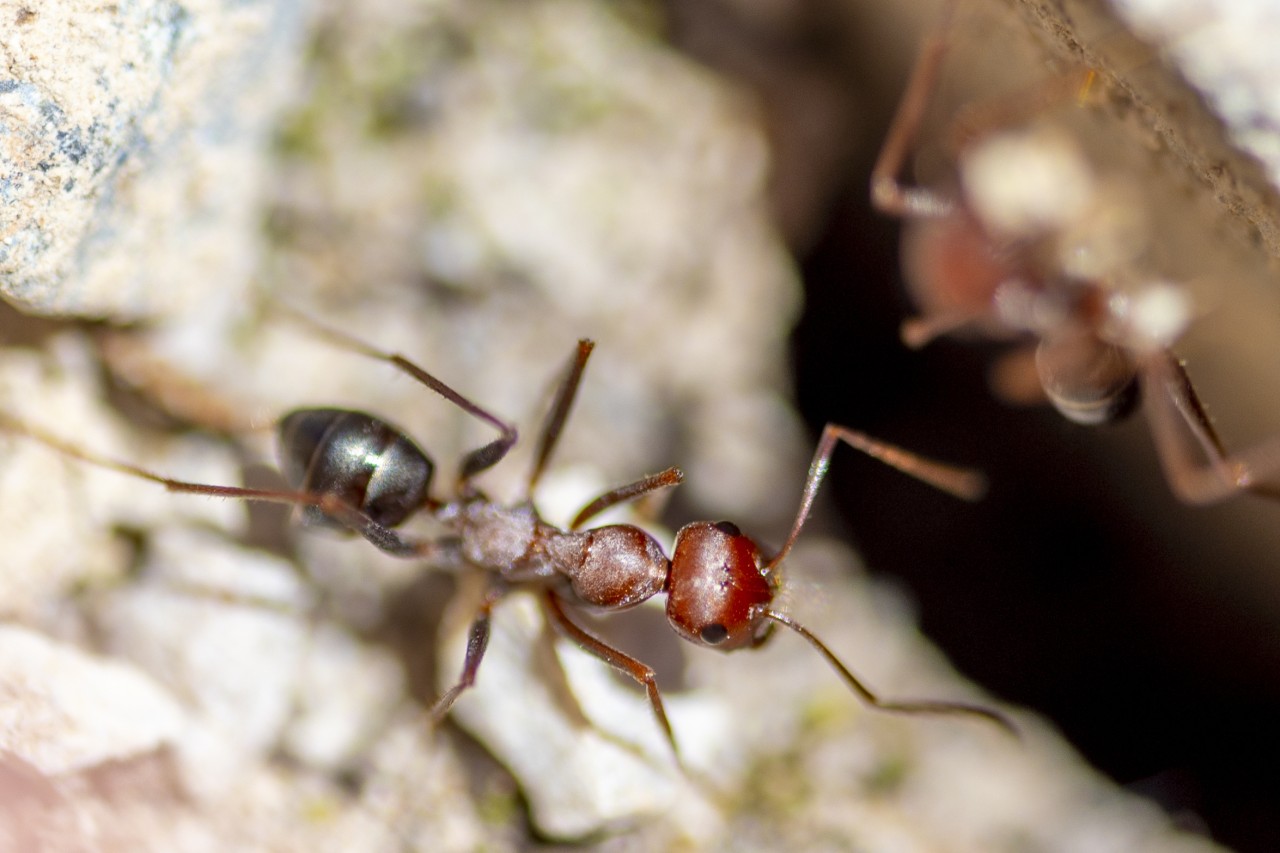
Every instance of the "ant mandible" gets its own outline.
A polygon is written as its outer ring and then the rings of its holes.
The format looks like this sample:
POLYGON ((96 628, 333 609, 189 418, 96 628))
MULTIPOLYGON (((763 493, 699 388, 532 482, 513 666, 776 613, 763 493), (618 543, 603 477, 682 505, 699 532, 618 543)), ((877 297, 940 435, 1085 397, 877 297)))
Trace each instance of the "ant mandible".
POLYGON ((797 515, 782 549, 766 560, 756 542, 729 522, 693 522, 678 531, 670 560, 652 535, 629 523, 582 529, 589 520, 609 508, 681 482, 684 475, 675 467, 608 491, 583 506, 566 530, 542 520, 532 497, 559 439, 594 343, 581 339, 544 423, 522 501, 508 505, 493 502, 473 483, 477 475, 501 461, 516 443, 517 430, 404 357, 377 349, 340 332, 305 320, 333 343, 393 366, 499 432, 498 437, 463 456, 452 499, 438 500, 428 493, 435 467, 433 460, 399 429, 374 415, 334 408, 299 409, 284 416, 278 425, 281 472, 291 490, 254 489, 174 480, 129 463, 100 457, 46 431, 0 413, 0 427, 30 437, 68 456, 160 484, 173 492, 299 505, 303 524, 356 532, 388 555, 422 559, 440 567, 469 567, 486 573, 489 582, 469 632, 461 675, 431 708, 437 722, 474 681, 487 646, 492 608, 513 587, 535 590, 551 623, 566 637, 644 686, 655 717, 677 757, 679 753, 652 668, 594 636, 570 616, 579 606, 609 611, 628 609, 660 593, 667 593, 667 618, 677 634, 694 644, 726 651, 763 644, 778 624, 795 631, 825 658, 844 682, 870 706, 888 712, 976 716, 1016 733, 1013 723, 996 710, 955 701, 884 701, 861 682, 812 631, 772 607, 783 562, 802 529, 837 443, 844 442, 932 486, 966 499, 977 499, 986 485, 981 475, 935 462, 832 423, 825 427, 811 465, 797 515), (451 531, 450 537, 413 539, 393 529, 418 512, 427 512, 451 531))
MULTIPOLYGON (((1186 503, 1201 504, 1222 500, 1242 490, 1280 500, 1280 487, 1262 480, 1280 473, 1280 442, 1273 440, 1241 453, 1228 454, 1183 365, 1169 347, 1185 326, 1190 312, 1182 290, 1164 282, 1151 284, 1125 295, 1097 277, 1065 269, 1060 254, 1045 250, 1071 224, 1065 211, 1044 211, 1043 196, 1028 208, 1037 211, 1015 226, 1002 221, 982 196, 982 164, 1007 172, 1018 167, 1011 161, 1036 143, 999 133, 975 140, 978 127, 961 127, 954 136, 961 148, 959 189, 953 194, 925 187, 904 185, 900 177, 919 136, 928 103, 937 87, 958 0, 949 0, 939 29, 924 44, 871 174, 871 200, 878 210, 907 220, 901 249, 904 275, 925 313, 903 323, 902 340, 914 349, 940 335, 966 328, 997 337, 1031 335, 1039 393, 1068 419, 1086 426, 1114 422, 1133 412, 1142 397, 1163 471, 1175 495, 1186 503)), ((1063 95, 1047 85, 1027 99, 1012 99, 974 123, 979 126, 1037 109, 1063 95)), ((1059 152, 1063 180, 1076 191, 1089 180, 1073 149, 1059 152)), ((1051 81, 1060 89, 1081 91, 1095 75, 1051 81)), ((1025 172, 1016 178, 1028 187, 1035 183, 1025 172)))

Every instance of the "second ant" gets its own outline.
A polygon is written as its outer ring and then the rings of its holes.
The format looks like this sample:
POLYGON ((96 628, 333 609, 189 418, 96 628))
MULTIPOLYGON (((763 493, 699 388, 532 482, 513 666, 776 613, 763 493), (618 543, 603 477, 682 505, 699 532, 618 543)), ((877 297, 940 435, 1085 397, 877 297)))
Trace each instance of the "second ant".
POLYGON ((969 331, 995 339, 1030 338, 1032 342, 998 364, 995 387, 1010 399, 1044 398, 1069 420, 1091 426, 1124 418, 1142 402, 1168 483, 1178 499, 1195 504, 1216 502, 1243 490, 1280 499, 1280 487, 1266 481, 1280 473, 1280 442, 1273 440, 1238 454, 1228 452, 1172 346, 1192 318, 1186 289, 1169 282, 1131 274, 1139 252, 1130 216, 1138 202, 1096 173, 1072 139, 1059 132, 995 130, 1096 83, 1091 73, 1069 74, 1016 97, 968 110, 951 128, 958 178, 954 191, 905 184, 901 176, 918 142, 927 109, 939 83, 958 0, 950 0, 938 32, 925 42, 871 175, 873 206, 907 221, 901 250, 904 275, 923 313, 903 325, 903 341, 917 348, 938 335, 969 331))

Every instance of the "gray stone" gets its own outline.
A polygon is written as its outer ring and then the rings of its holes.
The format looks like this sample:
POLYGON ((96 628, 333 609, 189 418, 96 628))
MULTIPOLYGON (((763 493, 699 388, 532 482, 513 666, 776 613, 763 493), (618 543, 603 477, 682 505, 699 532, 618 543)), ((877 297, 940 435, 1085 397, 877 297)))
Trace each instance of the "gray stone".
POLYGON ((285 94, 301 20, 296 0, 237 3, 141 0, 119 3, 0 3, 0 212, 0 290, 9 301, 39 313, 135 319, 208 308, 208 299, 243 295, 257 246, 256 217, 260 202, 267 124, 285 94))

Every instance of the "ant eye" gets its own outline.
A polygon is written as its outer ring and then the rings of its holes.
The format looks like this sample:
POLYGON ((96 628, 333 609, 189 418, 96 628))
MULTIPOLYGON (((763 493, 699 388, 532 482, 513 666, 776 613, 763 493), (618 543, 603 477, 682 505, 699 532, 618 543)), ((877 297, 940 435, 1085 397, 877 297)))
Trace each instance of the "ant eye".
POLYGON ((726 521, 721 521, 711 525, 716 529, 730 536, 735 537, 742 535, 740 528, 732 522, 726 521))
POLYGON ((728 630, 723 624, 717 623, 713 623, 702 628, 699 634, 702 641, 710 645, 717 645, 724 641, 728 636, 728 630))

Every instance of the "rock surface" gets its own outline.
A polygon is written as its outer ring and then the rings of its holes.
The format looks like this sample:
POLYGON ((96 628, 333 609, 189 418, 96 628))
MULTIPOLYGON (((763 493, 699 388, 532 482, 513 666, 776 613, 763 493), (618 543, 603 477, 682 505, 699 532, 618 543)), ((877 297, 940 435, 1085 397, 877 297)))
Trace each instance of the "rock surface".
MULTIPOLYGON (((483 482, 496 500, 521 498, 540 406, 578 336, 600 341, 556 462, 587 481, 566 489, 553 475, 540 493, 548 518, 562 522, 589 495, 679 462, 687 472, 680 514, 730 517, 778 542, 791 522, 809 454, 785 400, 786 334, 798 300, 795 276, 762 202, 768 156, 749 100, 701 68, 663 48, 643 7, 612 7, 584 0, 383 2, 317 8, 305 81, 282 119, 270 168, 256 160, 277 75, 286 78, 297 10, 289 5, 67 7, 74 20, 104 22, 98 75, 130 105, 95 109, 94 77, 68 81, 27 57, 0 104, 25 122, 6 150, 23 169, 4 216, 10 298, 44 311, 160 320, 128 356, 82 334, 0 354, 29 378, 3 401, 30 419, 63 393, 92 417, 55 414, 46 426, 88 446, 203 482, 236 482, 234 452, 218 440, 177 438, 106 409, 90 353, 100 353, 124 384, 144 384, 158 407, 181 421, 239 420, 241 459, 266 455, 255 429, 295 404, 350 405, 385 413, 415 435, 443 466, 437 491, 447 490, 458 457, 492 434, 402 375, 322 340, 272 307, 283 301, 414 360, 521 429, 527 440, 483 482), (182 448, 199 455, 205 470, 182 468, 182 448), (125 69, 140 76, 131 90, 111 77, 125 69), (59 355, 80 365, 62 384, 59 355)), ((523 850, 535 834, 605 848, 1209 850, 1212 846, 1090 772, 1052 733, 1026 717, 1023 743, 965 721, 898 719, 865 711, 809 646, 793 635, 730 657, 682 647, 660 619, 638 611, 632 641, 657 668, 691 772, 676 773, 644 698, 572 648, 557 651, 584 720, 556 687, 536 608, 518 595, 497 608, 494 641, 475 688, 440 731, 428 726, 422 709, 460 667, 459 639, 470 614, 463 593, 443 618, 451 584, 358 542, 312 533, 247 542, 241 508, 85 467, 13 437, 13 453, 45 454, 22 479, 36 493, 70 469, 60 507, 12 520, 10 539, 90 544, 7 612, 71 643, 111 649, 135 677, 163 683, 157 705, 178 707, 184 724, 160 727, 140 743, 165 745, 164 757, 120 762, 141 747, 94 746, 109 766, 73 772, 36 765, 56 794, 42 811, 75 820, 104 849, 523 850), (89 781, 103 772, 127 795, 103 796, 89 781), (97 492, 98 477, 120 480, 118 497, 97 492), (386 663, 395 653, 405 686, 386 663)), ((809 530, 788 566, 788 608, 884 694, 960 698, 971 692, 928 652, 902 600, 862 578, 852 555, 809 530)), ((11 59, 71 20, 13 11, 5 47, 11 59)), ((86 68, 76 56, 51 65, 86 68)))

